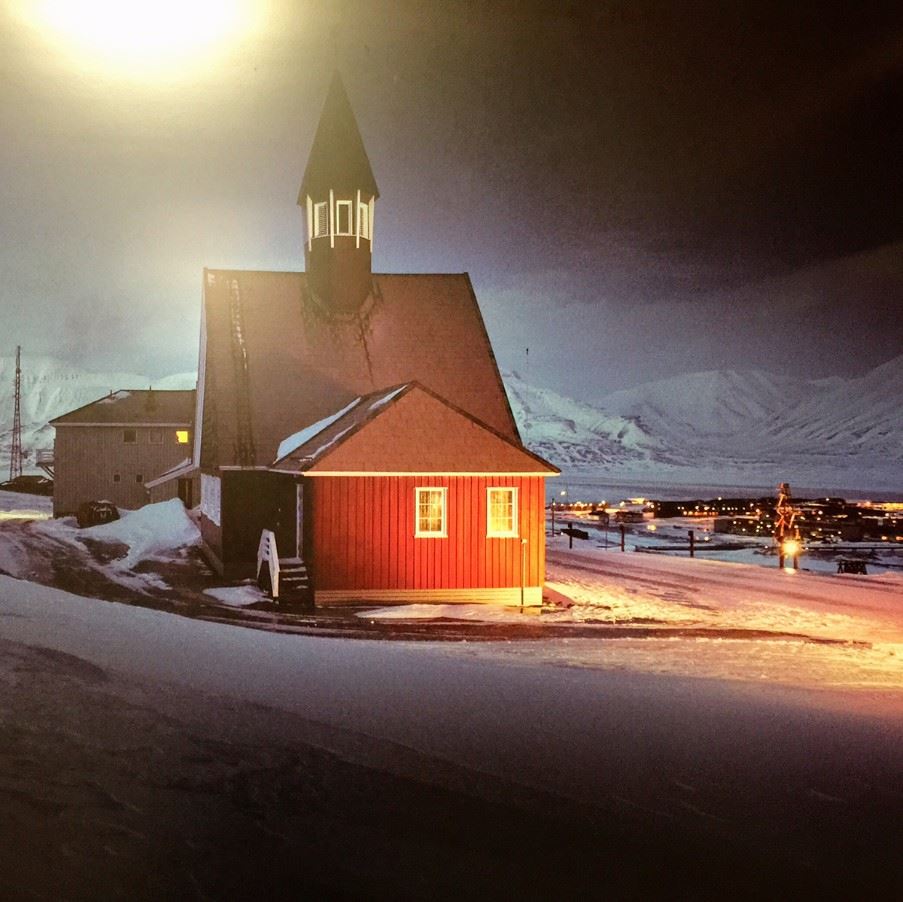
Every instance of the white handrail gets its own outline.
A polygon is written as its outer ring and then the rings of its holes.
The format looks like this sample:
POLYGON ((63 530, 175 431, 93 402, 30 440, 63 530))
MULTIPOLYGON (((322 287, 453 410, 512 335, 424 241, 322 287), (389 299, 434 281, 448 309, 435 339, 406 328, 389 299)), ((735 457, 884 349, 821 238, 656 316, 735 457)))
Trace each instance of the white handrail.
POLYGON ((275 535, 271 530, 263 529, 258 548, 256 578, 259 582, 261 567, 265 561, 268 565, 270 580, 271 595, 276 601, 279 596, 279 581, 280 567, 275 535))

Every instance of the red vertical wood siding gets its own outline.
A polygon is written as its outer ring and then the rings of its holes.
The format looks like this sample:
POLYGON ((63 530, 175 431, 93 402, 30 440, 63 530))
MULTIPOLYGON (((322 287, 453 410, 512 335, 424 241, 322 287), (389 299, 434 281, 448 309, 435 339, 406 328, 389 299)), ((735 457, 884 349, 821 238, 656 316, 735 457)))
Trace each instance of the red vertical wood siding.
POLYGON ((352 589, 448 589, 520 587, 521 581, 521 538, 527 538, 525 586, 544 584, 545 543, 544 518, 545 489, 543 477, 407 476, 397 477, 377 476, 369 477, 318 477, 312 480, 312 509, 304 512, 313 518, 314 567, 317 590, 352 589), (447 538, 415 538, 415 487, 440 486, 447 488, 447 538), (518 493, 519 536, 515 538, 487 538, 487 487, 517 487, 518 493))

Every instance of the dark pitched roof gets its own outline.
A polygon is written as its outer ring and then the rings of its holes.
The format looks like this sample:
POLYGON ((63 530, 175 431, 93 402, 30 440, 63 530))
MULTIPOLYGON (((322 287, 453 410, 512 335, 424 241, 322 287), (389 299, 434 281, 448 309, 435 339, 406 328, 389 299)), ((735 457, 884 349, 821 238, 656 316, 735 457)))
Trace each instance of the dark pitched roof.
POLYGON ((204 281, 204 351, 201 363, 201 466, 208 467, 228 465, 271 465, 282 439, 382 387, 416 381, 516 444, 521 442, 468 275, 373 275, 374 290, 359 312, 346 316, 333 315, 319 305, 308 290, 305 273, 228 271, 207 271, 204 281))
POLYGON ((157 425, 162 424, 189 425, 193 422, 195 399, 195 390, 120 390, 60 416, 50 421, 50 425, 89 424, 116 424, 157 425))
POLYGON ((416 382, 412 382, 379 391, 355 400, 335 413, 287 438, 280 445, 274 469, 293 472, 351 472, 534 473, 538 475, 557 475, 559 471, 552 465, 474 418, 416 382))
POLYGON ((379 193, 367 154, 346 91, 337 71, 333 76, 321 115, 299 192, 298 204, 304 204, 306 195, 322 197, 331 189, 342 191, 360 190, 378 197, 379 193))

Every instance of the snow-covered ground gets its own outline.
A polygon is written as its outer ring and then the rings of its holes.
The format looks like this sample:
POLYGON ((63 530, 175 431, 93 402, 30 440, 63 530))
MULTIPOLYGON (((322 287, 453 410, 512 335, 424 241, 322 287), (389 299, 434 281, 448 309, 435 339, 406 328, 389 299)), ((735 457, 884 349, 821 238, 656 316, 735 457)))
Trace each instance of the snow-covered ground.
MULTIPOLYGON (((558 538, 550 551, 550 588, 574 603, 554 616, 481 609, 531 624, 598 622, 598 638, 541 638, 487 642, 381 642, 302 636, 222 624, 74 594, 0 575, 0 892, 84 898, 108 883, 132 898, 186 894, 243 897, 251 892, 217 882, 239 870, 257 892, 277 876, 308 892, 450 897, 468 884, 481 895, 546 896, 555 886, 584 896, 616 886, 646 898, 705 885, 711 897, 785 879, 816 890, 902 888, 896 829, 903 814, 899 788, 903 780, 903 590, 894 578, 841 578, 636 554, 568 552, 558 538)), ((146 560, 180 553, 161 545, 159 525, 175 515, 164 506, 99 529, 114 571, 129 554, 146 560)), ((33 528, 66 530, 72 525, 35 522, 33 528)), ((188 526, 179 541, 195 540, 188 526)))

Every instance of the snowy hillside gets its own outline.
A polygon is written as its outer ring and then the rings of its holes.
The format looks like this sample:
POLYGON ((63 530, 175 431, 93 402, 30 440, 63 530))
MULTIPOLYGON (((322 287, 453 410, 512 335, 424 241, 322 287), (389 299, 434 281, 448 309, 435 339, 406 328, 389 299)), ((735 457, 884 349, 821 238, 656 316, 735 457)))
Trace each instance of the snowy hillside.
POLYGON ((509 397, 525 443, 557 464, 568 475, 589 475, 658 484, 769 485, 780 480, 827 488, 903 490, 903 417, 900 412, 903 389, 903 359, 902 355, 859 378, 800 381, 761 372, 711 371, 684 375, 613 393, 592 404, 576 402, 525 384, 516 373, 504 374, 509 397))
MULTIPOLYGON (((21 412, 23 427, 23 445, 30 455, 37 448, 51 447, 53 443, 53 429, 46 425, 50 419, 98 399, 113 390, 146 388, 181 389, 194 388, 196 377, 194 373, 179 374, 156 380, 134 373, 98 373, 88 372, 52 358, 22 355, 22 371, 21 412)), ((0 357, 0 462, 7 466, 13 412, 15 357, 0 357)))
POLYGON ((502 374, 514 415, 524 439, 531 449, 555 462, 594 467, 647 459, 654 453, 666 454, 663 443, 635 419, 606 413, 594 406, 562 396, 550 390, 527 384, 516 372, 502 374))

